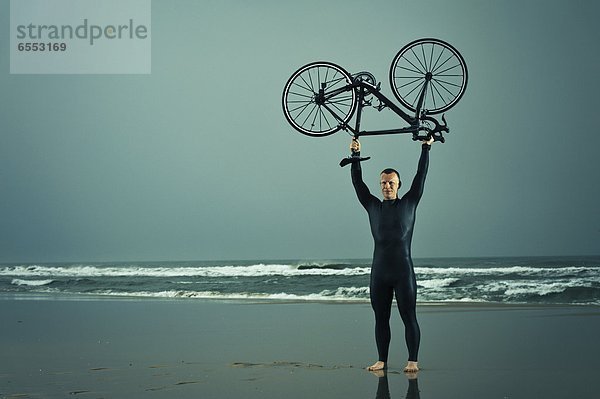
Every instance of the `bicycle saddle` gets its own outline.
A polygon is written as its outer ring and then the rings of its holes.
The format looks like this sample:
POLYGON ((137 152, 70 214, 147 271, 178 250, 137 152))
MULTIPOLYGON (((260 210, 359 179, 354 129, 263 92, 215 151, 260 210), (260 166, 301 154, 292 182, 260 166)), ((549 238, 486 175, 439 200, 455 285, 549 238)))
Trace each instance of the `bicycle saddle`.
POLYGON ((370 157, 351 156, 341 160, 340 164, 340 167, 344 167, 345 166, 352 163, 364 161, 368 160, 372 157, 370 157))

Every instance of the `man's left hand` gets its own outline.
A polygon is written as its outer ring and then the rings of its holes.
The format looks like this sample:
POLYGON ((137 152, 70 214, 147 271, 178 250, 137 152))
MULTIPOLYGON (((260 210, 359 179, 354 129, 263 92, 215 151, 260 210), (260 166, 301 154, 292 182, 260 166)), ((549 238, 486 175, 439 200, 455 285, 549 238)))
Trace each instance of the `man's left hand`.
POLYGON ((433 135, 431 135, 428 140, 423 140, 423 143, 429 145, 431 145, 435 140, 433 135))

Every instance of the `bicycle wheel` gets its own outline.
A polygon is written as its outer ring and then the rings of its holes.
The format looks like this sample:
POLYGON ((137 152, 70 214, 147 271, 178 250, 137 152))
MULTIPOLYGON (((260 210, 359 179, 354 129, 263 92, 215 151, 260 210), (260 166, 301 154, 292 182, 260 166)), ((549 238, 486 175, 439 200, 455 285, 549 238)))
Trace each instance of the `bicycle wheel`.
POLYGON ((329 135, 338 131, 350 120, 357 106, 357 102, 355 90, 351 88, 352 78, 344 69, 332 63, 326 62, 313 62, 302 67, 295 72, 286 83, 283 93, 282 100, 284 114, 288 122, 299 132, 309 136, 318 137, 329 135))
POLYGON ((421 110, 427 110, 429 115, 443 112, 451 108, 460 100, 466 89, 468 77, 467 67, 463 58, 455 48, 442 40, 428 38, 414 41, 403 47, 393 59, 390 70, 390 82, 394 95, 404 106, 412 111, 416 111, 421 91, 426 90, 421 110))

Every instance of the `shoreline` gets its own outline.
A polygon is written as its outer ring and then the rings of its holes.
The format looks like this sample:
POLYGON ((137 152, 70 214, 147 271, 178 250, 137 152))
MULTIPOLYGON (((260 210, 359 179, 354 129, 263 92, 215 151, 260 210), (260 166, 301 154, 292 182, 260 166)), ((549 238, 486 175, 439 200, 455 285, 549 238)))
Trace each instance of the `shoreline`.
MULTIPOLYGON (((0 296, 0 301, 111 301, 156 302, 185 302, 258 305, 282 305, 305 304, 334 305, 370 305, 369 299, 343 300, 334 299, 330 300, 308 299, 239 298, 171 297, 167 297, 128 295, 109 295, 77 293, 14 293, 2 292, 0 296)), ((572 307, 577 308, 587 307, 600 309, 600 304, 590 303, 528 303, 506 302, 462 301, 417 301, 417 308, 445 307, 454 308, 508 308, 523 309, 572 307)))

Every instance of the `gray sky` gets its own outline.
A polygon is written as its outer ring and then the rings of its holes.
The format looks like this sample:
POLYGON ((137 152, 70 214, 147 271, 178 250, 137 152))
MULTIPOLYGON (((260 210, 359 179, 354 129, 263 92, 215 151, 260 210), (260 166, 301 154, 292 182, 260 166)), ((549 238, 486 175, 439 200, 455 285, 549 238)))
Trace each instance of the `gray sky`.
MULTIPOLYGON (((449 42, 463 54, 470 72, 466 95, 445 115, 451 128, 446 143, 433 145, 425 194, 419 206, 413 246, 414 257, 461 256, 580 255, 600 253, 600 175, 598 122, 600 57, 597 22, 600 4, 592 0, 485 0, 357 1, 353 0, 257 1, 228 0, 218 1, 154 0, 152 6, 152 75, 9 75, 9 0, 0 0, 0 106, 0 262, 35 262, 56 261, 368 258, 373 250, 367 217, 354 195, 348 170, 337 165, 348 152, 349 137, 344 131, 325 138, 304 137, 288 125, 281 112, 281 94, 286 80, 298 67, 315 60, 333 61, 351 72, 371 71, 382 84, 383 93, 392 97, 387 75, 393 57, 408 41, 431 36, 449 42)), ((378 171, 389 166, 399 169, 405 181, 413 179, 420 147, 403 135, 363 138, 363 153, 373 158, 363 165, 364 177, 374 193, 378 191, 378 171)), ((372 111, 362 121, 366 129, 398 127, 399 120, 390 112, 372 111)))

